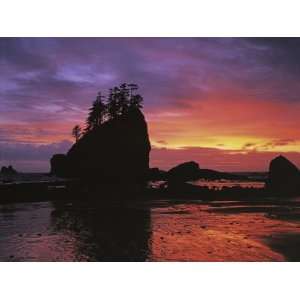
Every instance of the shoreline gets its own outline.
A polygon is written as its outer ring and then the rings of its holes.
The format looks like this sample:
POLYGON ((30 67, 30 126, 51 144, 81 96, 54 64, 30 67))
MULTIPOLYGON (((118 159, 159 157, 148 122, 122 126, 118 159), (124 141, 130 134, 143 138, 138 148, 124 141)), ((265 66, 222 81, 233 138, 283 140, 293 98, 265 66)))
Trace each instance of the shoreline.
MULTIPOLYGON (((71 200, 79 202, 83 199, 86 203, 89 198, 94 200, 91 202, 97 202, 97 198, 105 198, 112 199, 123 198, 123 204, 127 201, 132 202, 136 198, 140 198, 146 201, 162 198, 170 199, 174 201, 182 199, 187 202, 195 200, 212 201, 217 200, 222 201, 227 200, 250 201, 254 204, 257 201, 265 201, 269 198, 272 202, 276 198, 280 203, 285 198, 295 197, 300 195, 291 193, 283 195, 273 193, 265 188, 246 187, 234 186, 216 189, 205 186, 194 185, 190 183, 170 182, 166 184, 155 187, 143 187, 137 184, 119 183, 107 183, 91 184, 73 179, 66 180, 60 179, 56 181, 29 182, 17 183, 0 184, 0 203, 23 202, 52 201, 67 201, 71 200)), ((109 205, 109 199, 104 203, 109 205)))

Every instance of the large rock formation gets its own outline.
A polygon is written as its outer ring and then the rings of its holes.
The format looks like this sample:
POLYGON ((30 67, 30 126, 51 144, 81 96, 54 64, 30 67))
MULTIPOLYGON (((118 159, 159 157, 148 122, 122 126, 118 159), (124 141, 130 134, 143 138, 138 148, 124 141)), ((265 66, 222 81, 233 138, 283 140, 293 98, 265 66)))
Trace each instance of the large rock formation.
POLYGON ((266 184, 266 188, 273 193, 278 194, 287 195, 294 194, 298 194, 300 191, 300 173, 297 167, 287 159, 283 156, 280 155, 274 159, 270 162, 268 178, 266 184))
POLYGON ((130 181, 135 182, 143 181, 147 175, 149 167, 149 153, 151 149, 148 134, 147 126, 143 113, 138 109, 133 109, 124 115, 112 120, 106 122, 100 127, 88 132, 76 143, 71 148, 65 157, 56 155, 51 158, 51 170, 58 175, 63 174, 69 177, 75 177, 85 179, 98 181, 121 182, 126 182, 130 181))

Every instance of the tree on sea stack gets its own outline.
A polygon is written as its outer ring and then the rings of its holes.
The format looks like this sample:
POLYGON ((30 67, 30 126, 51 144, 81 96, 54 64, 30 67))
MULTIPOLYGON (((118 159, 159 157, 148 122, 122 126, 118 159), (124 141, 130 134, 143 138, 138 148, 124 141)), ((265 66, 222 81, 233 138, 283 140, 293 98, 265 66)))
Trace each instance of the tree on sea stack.
POLYGON ((143 99, 141 95, 137 94, 138 95, 133 95, 130 100, 130 107, 138 108, 142 108, 143 107, 142 102, 143 104, 143 99))
POLYGON ((129 111, 135 108, 142 108, 142 104, 143 100, 142 96, 135 93, 138 89, 138 85, 134 84, 130 84, 123 83, 119 87, 115 87, 110 90, 107 103, 107 115, 108 119, 114 119, 120 116, 124 115, 129 111))
POLYGON ((119 99, 120 89, 117 87, 112 88, 114 89, 110 89, 109 96, 108 95, 107 110, 108 118, 111 119, 115 119, 118 115, 120 110, 120 106, 119 99))
POLYGON ((86 122, 86 126, 85 131, 90 131, 101 126, 105 120, 106 110, 106 106, 103 100, 104 98, 101 94, 100 92, 99 92, 96 99, 93 103, 91 108, 89 109, 89 113, 86 122))
POLYGON ((81 135, 81 127, 78 125, 76 125, 72 130, 72 135, 75 139, 76 144, 77 143, 81 135))
POLYGON ((93 103, 91 108, 89 109, 89 113, 87 118, 86 123, 85 133, 89 132, 97 128, 101 127, 104 122, 108 121, 113 120, 121 116, 123 116, 133 109, 138 109, 142 108, 142 104, 143 100, 142 96, 136 93, 138 86, 135 84, 128 84, 124 83, 117 87, 117 86, 109 90, 109 94, 107 98, 107 103, 104 102, 104 96, 99 92, 96 99, 93 103))
POLYGON ((118 96, 119 110, 119 114, 122 115, 128 112, 129 104, 129 89, 126 83, 122 83, 124 84, 120 85, 120 89, 119 87, 120 92, 118 96))
POLYGON ((129 107, 132 108, 137 108, 139 109, 143 107, 142 102, 143 104, 143 98, 140 94, 136 94, 136 92, 138 89, 138 85, 136 84, 130 84, 128 85, 129 91, 129 107))

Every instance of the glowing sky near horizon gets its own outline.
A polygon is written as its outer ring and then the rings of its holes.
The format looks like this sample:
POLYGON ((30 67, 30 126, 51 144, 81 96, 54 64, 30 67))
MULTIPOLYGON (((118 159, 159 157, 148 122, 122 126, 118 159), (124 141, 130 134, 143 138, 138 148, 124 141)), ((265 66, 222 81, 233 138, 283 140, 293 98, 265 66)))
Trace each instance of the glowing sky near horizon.
POLYGON ((236 38, 9 38, 0 38, 0 165, 11 163, 19 169, 26 171, 48 171, 49 159, 53 153, 64 152, 69 148, 72 141, 70 132, 74 124, 84 122, 87 110, 99 90, 104 92, 109 88, 124 82, 137 83, 144 98, 144 111, 148 124, 152 146, 151 165, 166 169, 178 163, 188 160, 195 160, 203 167, 227 171, 266 170, 270 159, 279 154, 284 154, 300 167, 300 38, 254 38, 250 39, 236 38))

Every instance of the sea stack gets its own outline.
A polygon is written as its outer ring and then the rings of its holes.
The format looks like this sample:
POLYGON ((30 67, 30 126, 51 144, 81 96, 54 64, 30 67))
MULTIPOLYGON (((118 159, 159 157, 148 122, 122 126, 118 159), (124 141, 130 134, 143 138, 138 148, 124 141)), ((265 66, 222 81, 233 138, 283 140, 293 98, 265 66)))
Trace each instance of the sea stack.
POLYGON ((275 194, 286 195, 292 195, 300 193, 300 173, 297 167, 291 162, 286 158, 281 155, 274 159, 270 162, 268 178, 266 184, 266 188, 271 192, 275 194))
POLYGON ((151 148, 148 133, 147 125, 143 113, 137 108, 129 110, 129 112, 115 119, 110 120, 106 122, 100 127, 92 131, 88 132, 74 144, 68 152, 65 158, 62 156, 54 155, 51 160, 51 168, 53 171, 58 170, 60 174, 64 174, 71 177, 89 180, 99 182, 114 182, 118 183, 125 182, 140 182, 144 181, 148 173, 149 167, 149 155, 151 148))

